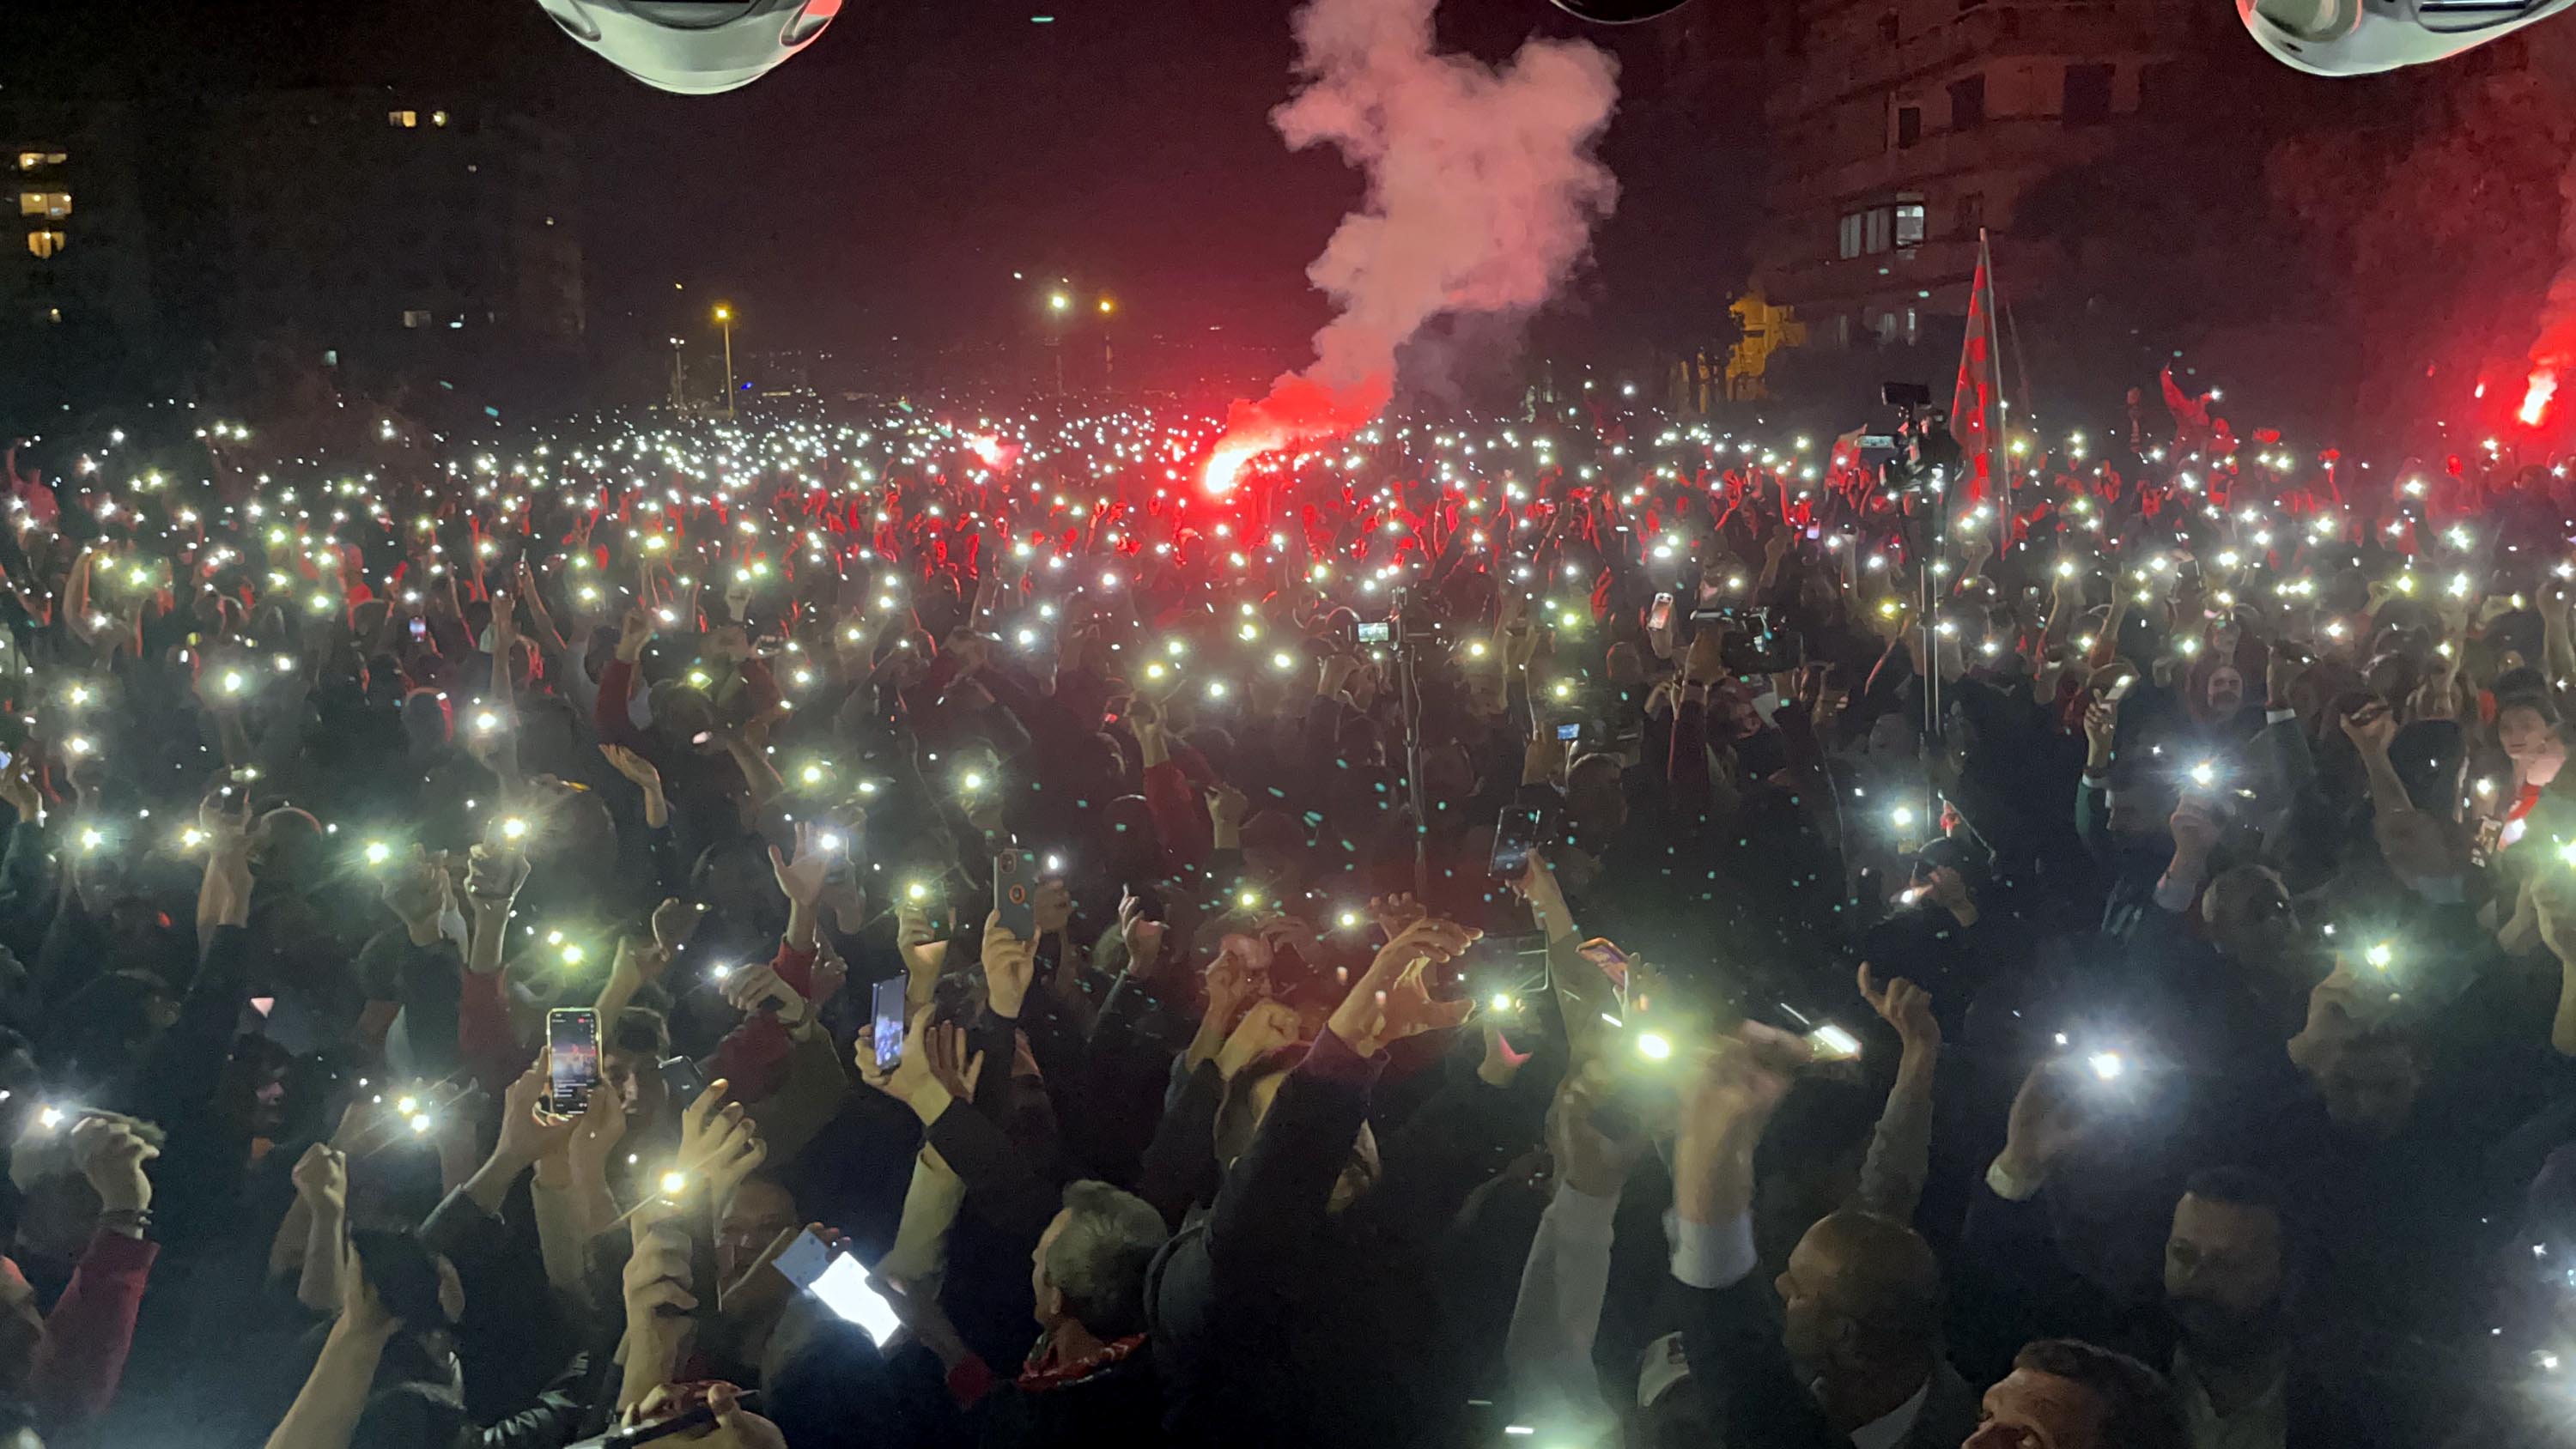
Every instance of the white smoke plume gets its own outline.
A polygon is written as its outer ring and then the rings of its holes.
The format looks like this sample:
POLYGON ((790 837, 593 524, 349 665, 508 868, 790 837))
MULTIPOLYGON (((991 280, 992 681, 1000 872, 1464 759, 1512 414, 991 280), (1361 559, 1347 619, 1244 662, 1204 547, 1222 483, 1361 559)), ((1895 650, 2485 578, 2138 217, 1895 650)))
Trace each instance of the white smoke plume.
POLYGON ((1501 69, 1434 49, 1433 0, 1315 0, 1297 14, 1299 92, 1272 113, 1272 122, 1294 150, 1328 142, 1369 176, 1365 205, 1344 219, 1307 274, 1337 304, 1337 315, 1314 337, 1316 361, 1277 380, 1265 400, 1236 402, 1206 467, 1209 491, 1227 492, 1246 463, 1261 452, 1351 430, 1372 420, 1392 398, 1397 349, 1430 319, 1448 313, 1524 314, 1548 300, 1587 251, 1592 228, 1615 205, 1617 184, 1593 151, 1617 104, 1617 63, 1589 42, 1531 39, 1501 69))

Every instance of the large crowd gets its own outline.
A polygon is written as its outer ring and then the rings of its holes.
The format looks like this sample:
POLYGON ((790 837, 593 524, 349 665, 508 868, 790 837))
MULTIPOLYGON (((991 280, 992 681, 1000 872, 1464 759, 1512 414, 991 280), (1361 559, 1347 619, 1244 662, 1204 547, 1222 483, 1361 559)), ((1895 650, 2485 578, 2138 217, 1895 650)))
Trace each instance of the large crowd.
POLYGON ((1585 396, 1504 419, 1398 419, 1203 487, 1209 423, 1140 407, 1008 416, 926 404, 848 418, 598 416, 464 441, 404 426, 301 456, 231 422, 25 443, 9 460, 0 548, 0 1005, 1 1445, 437 1449, 643 1442, 796 1449, 1117 1445, 2129 1449, 2542 1444, 2576 1418, 2576 803, 2560 713, 2576 671, 2576 488, 2503 448, 2370 463, 2232 436, 2196 405, 2092 439, 2015 434, 1989 470, 1899 437, 1739 439, 1585 396))

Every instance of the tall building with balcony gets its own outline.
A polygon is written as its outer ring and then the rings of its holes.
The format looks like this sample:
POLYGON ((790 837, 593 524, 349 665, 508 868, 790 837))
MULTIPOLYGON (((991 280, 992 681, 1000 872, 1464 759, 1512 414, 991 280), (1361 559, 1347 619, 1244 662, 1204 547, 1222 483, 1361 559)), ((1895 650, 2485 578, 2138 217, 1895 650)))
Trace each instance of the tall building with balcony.
POLYGON ((2017 203, 2030 187, 2059 168, 2099 162, 2121 136, 2158 122, 2192 58, 2235 36, 2229 7, 2194 0, 1776 0, 1766 47, 1773 71, 1763 106, 1773 149, 1764 220, 1753 247, 1753 285, 1763 303, 1791 309, 1813 345, 1916 341, 1965 313, 1981 227, 1993 233, 1998 254, 2044 271, 2046 257, 2014 257, 2010 235, 2017 203))

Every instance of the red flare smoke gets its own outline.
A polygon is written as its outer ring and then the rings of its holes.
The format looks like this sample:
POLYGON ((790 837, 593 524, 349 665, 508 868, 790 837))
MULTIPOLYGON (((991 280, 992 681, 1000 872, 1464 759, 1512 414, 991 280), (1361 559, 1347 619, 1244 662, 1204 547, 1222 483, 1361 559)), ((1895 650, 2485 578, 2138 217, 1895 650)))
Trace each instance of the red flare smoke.
POLYGON ((1346 388, 1334 388, 1309 377, 1289 373, 1276 381, 1269 395, 1257 403, 1239 399, 1231 405, 1223 431, 1214 444, 1202 472, 1202 488, 1212 496, 1225 497, 1239 484, 1242 472, 1258 455, 1349 432, 1370 423, 1392 398, 1392 376, 1374 375, 1346 388))
POLYGON ((2558 387, 2557 373, 2552 367, 2542 366, 2534 369, 2530 375, 2525 397, 2519 410, 2520 421, 2526 426, 2537 427, 2541 425, 2558 387))

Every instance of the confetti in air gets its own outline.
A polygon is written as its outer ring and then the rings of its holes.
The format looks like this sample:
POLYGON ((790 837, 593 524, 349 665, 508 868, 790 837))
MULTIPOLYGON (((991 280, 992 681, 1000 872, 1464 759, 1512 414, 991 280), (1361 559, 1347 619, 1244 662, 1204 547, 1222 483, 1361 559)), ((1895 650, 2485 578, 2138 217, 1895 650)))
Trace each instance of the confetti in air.
POLYGON ((1433 0, 1314 0, 1295 19, 1302 87, 1271 119, 1293 150, 1328 141, 1369 176, 1367 203, 1343 220, 1307 275, 1336 302, 1337 314, 1315 337, 1315 362, 1276 381, 1265 399, 1235 403, 1203 469, 1206 491, 1227 494, 1258 454, 1355 429, 1374 419, 1392 399, 1398 348, 1434 317, 1455 313, 1522 314, 1546 302, 1588 248, 1591 228, 1616 202, 1617 182, 1592 152, 1617 103, 1616 63, 1589 43, 1533 39, 1502 69, 1433 49, 1433 0))

